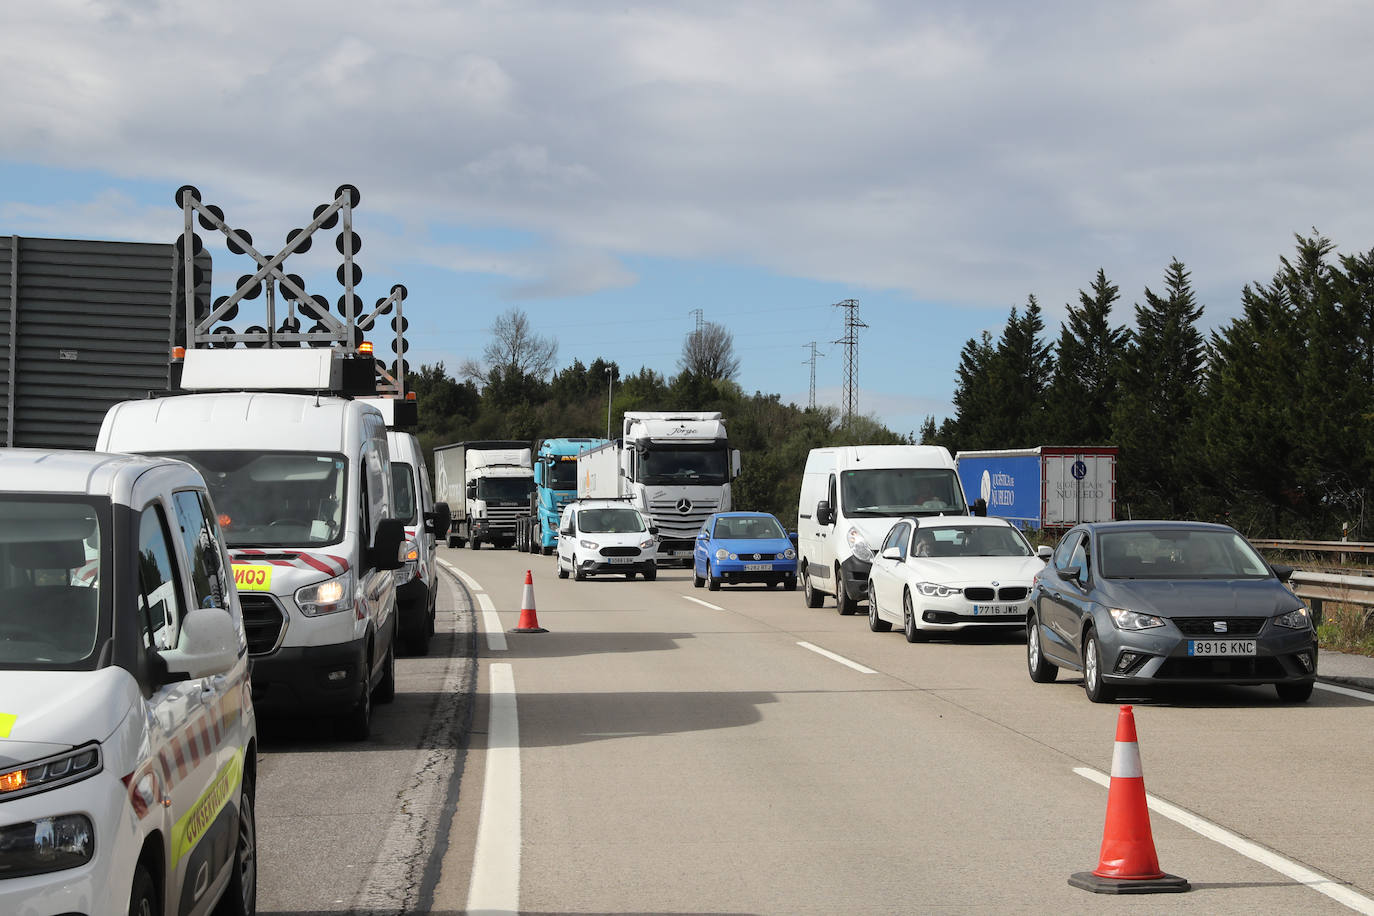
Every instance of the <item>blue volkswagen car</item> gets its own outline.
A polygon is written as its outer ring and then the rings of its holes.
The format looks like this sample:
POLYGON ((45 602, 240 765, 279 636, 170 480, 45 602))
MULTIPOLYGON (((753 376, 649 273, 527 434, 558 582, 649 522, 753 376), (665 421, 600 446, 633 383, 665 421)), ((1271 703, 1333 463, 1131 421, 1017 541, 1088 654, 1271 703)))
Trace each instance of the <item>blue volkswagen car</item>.
POLYGON ((718 590, 722 583, 764 583, 771 587, 781 583, 786 590, 795 590, 797 582, 797 557, 795 547, 787 532, 775 516, 760 512, 722 512, 708 517, 697 537, 694 550, 693 585, 699 588, 705 585, 711 590, 718 590))

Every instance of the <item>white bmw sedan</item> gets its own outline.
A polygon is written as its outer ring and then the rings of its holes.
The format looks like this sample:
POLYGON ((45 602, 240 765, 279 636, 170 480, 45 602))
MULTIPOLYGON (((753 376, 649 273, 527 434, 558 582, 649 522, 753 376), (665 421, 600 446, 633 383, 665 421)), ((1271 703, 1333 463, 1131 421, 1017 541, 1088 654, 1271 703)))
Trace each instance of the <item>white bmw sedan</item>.
POLYGON ((1048 546, 1035 551, 1019 530, 1006 520, 993 517, 939 516, 899 519, 889 531, 872 563, 869 581, 869 627, 876 632, 888 632, 894 623, 901 626, 908 642, 925 641, 938 633, 987 628, 1024 629, 1033 579, 1052 552, 1048 546))

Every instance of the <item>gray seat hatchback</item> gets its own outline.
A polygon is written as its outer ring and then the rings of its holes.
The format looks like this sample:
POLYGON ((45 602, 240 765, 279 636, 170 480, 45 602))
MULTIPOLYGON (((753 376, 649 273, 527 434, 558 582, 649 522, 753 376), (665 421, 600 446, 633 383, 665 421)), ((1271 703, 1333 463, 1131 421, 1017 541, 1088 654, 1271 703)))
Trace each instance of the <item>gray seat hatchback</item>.
POLYGON ((1053 682, 1060 667, 1083 672, 1085 692, 1093 702, 1112 702, 1120 692, 1145 692, 1154 686, 1206 684, 1274 685, 1282 701, 1303 702, 1311 696, 1317 668, 1317 638, 1308 608, 1285 584, 1291 569, 1271 567, 1239 533, 1226 525, 1167 521, 1128 521, 1085 524, 1069 529, 1033 585, 1027 627, 1027 663, 1033 682, 1053 682))

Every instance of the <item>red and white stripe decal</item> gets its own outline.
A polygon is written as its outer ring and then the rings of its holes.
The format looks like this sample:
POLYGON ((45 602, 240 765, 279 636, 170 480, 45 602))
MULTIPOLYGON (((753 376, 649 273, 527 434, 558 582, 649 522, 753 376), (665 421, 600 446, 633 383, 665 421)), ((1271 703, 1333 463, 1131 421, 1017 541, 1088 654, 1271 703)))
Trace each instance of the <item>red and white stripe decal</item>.
POLYGON ((349 570, 350 564, 347 558, 335 555, 300 551, 272 551, 239 548, 231 551, 231 560, 238 561, 266 562, 271 565, 315 570, 333 576, 338 576, 349 570))

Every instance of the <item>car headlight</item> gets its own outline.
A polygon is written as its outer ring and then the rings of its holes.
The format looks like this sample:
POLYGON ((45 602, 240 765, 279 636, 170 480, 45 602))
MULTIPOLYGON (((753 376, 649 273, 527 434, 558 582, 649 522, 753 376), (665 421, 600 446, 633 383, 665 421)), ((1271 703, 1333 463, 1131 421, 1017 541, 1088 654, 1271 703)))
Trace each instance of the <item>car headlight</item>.
MULTIPOLYGON (((98 743, 89 743, 69 751, 27 763, 17 768, 0 772, 0 802, 45 791, 86 779, 102 770, 102 758, 98 743)), ((4 876, 3 854, 4 846, 0 843, 0 877, 4 876)))
POLYGON ((642 550, 646 550, 655 546, 655 539, 652 537, 648 537, 640 542, 638 546, 642 550))
POLYGON ((74 813, 28 821, 0 828, 0 880, 44 874, 82 866, 92 859, 94 851, 94 831, 92 821, 84 815, 74 813))
POLYGON ((354 606, 354 573, 350 570, 340 576, 298 589, 295 594, 295 601, 302 614, 308 617, 314 617, 352 610, 354 606))
POLYGON ((782 554, 783 558, 791 560, 796 558, 796 551, 792 548, 788 547, 782 554))
POLYGON ((599 543, 587 540, 579 540, 579 546, 587 550, 599 550, 599 543))
POLYGON ((1307 607, 1303 606, 1278 616, 1273 619, 1278 626, 1294 629, 1307 629, 1311 627, 1310 613, 1307 607))
POLYGON ((1108 608, 1109 612, 1116 627, 1122 630, 1140 630, 1164 626, 1164 621, 1156 616, 1143 614, 1131 610, 1119 608, 1108 608))
POLYGON ((916 584, 917 590, 923 595, 929 597, 945 598, 954 596, 960 594, 962 589, 932 582, 920 582, 916 584))
POLYGON ((730 558, 731 554, 724 548, 718 548, 715 553, 715 558, 719 560, 724 560, 730 558))
POLYGON ((846 534, 846 540, 854 556, 865 562, 871 562, 874 555, 863 534, 855 527, 851 527, 846 534))

